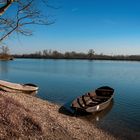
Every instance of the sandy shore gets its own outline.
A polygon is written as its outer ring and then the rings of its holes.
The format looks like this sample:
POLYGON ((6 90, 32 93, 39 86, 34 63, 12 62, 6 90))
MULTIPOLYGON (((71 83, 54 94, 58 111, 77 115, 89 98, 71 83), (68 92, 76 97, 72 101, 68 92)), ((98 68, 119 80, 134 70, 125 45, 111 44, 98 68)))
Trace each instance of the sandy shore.
POLYGON ((74 140, 72 139, 79 140, 113 140, 117 139, 102 130, 96 128, 93 124, 89 122, 76 117, 69 116, 61 113, 59 113, 59 110, 60 106, 51 103, 29 95, 16 93, 6 93, 0 92, 0 139, 33 139, 57 140, 74 140))

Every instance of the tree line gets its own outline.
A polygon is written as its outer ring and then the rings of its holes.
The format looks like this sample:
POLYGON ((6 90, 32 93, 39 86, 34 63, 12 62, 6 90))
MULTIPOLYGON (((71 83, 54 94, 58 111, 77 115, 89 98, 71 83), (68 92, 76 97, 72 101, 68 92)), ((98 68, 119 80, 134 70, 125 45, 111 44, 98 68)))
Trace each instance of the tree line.
POLYGON ((69 52, 68 51, 64 53, 60 52, 56 50, 48 50, 46 49, 42 51, 37 51, 34 53, 28 54, 24 54, 20 55, 18 54, 14 55, 14 57, 19 58, 41 58, 56 59, 81 59, 90 58, 92 59, 95 54, 94 50, 92 49, 89 50, 88 53, 78 52, 73 51, 69 52))
POLYGON ((79 59, 96 60, 127 60, 136 61, 140 61, 140 55, 111 55, 99 54, 95 53, 94 49, 89 49, 87 53, 83 52, 67 51, 63 53, 59 51, 55 50, 47 50, 47 49, 40 51, 36 51, 35 53, 25 54, 17 54, 11 55, 10 52, 9 48, 7 46, 3 46, 1 47, 0 48, 0 60, 10 60, 14 58, 26 58, 43 59, 79 59))
POLYGON ((18 54, 12 55, 16 58, 28 58, 45 59, 79 59, 96 60, 127 60, 136 61, 140 61, 140 55, 110 55, 100 54, 96 54, 94 50, 93 49, 89 49, 89 51, 85 53, 86 52, 82 52, 68 51, 63 53, 56 50, 48 50, 46 49, 42 51, 38 51, 34 53, 28 54, 22 54, 20 55, 18 54))

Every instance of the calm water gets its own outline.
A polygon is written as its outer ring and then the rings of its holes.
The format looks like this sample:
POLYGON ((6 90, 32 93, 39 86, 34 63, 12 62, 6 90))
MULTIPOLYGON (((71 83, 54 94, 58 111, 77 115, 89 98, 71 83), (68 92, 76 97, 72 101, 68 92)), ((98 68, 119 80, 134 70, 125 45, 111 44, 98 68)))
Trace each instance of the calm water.
POLYGON ((86 92, 94 89, 101 86, 106 85, 113 87, 115 90, 115 95, 114 100, 110 106, 105 112, 99 113, 96 117, 92 116, 87 116, 85 119, 90 122, 95 122, 95 120, 99 120, 97 124, 100 127, 115 134, 117 129, 117 132, 124 130, 130 132, 130 131, 134 133, 139 136, 140 128, 140 62, 111 61, 98 61, 76 60, 52 60, 22 59, 16 59, 13 61, 0 61, 0 79, 14 82, 23 83, 29 83, 29 82, 37 84, 40 88, 39 92, 37 96, 39 97, 56 103, 63 104, 86 92))

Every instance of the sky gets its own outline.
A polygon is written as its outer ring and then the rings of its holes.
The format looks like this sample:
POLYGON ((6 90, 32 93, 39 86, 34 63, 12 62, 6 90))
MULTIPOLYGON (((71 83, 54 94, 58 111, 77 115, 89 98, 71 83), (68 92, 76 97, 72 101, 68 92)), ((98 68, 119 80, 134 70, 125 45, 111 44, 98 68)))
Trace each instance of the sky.
POLYGON ((67 51, 88 52, 89 49, 94 49, 96 53, 100 54, 101 53, 114 55, 123 54, 125 55, 130 54, 140 54, 140 1, 138 0, 52 0, 52 6, 54 1, 60 4, 60 9, 54 9, 48 10, 48 14, 55 20, 55 23, 46 27, 42 26, 34 26, 34 35, 30 37, 19 36, 15 36, 11 38, 9 38, 6 42, 12 53, 29 53, 41 50, 48 49, 57 50, 63 52, 67 51))

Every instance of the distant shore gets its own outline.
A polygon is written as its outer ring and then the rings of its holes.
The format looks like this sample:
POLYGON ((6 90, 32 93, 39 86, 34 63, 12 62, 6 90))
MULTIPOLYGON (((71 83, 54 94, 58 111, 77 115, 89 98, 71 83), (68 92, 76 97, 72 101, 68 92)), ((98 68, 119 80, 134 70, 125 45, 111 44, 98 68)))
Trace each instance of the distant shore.
POLYGON ((136 55, 132 56, 113 56, 105 55, 107 56, 95 55, 95 56, 91 58, 83 57, 51 57, 37 56, 23 55, 13 55, 14 58, 29 59, 51 59, 60 60, 58 59, 62 60, 60 59, 71 60, 106 60, 121 61, 140 61, 140 56, 134 56, 136 55))
POLYGON ((33 53, 27 54, 14 54, 13 57, 16 58, 24 58, 41 59, 71 59, 75 60, 73 59, 86 60, 117 60, 121 61, 119 60, 128 61, 140 61, 140 55, 106 55, 102 53, 100 54, 94 53, 96 52, 92 49, 88 49, 90 50, 86 53, 84 52, 78 52, 72 51, 68 52, 68 51, 63 53, 56 50, 48 50, 38 51, 33 53))

